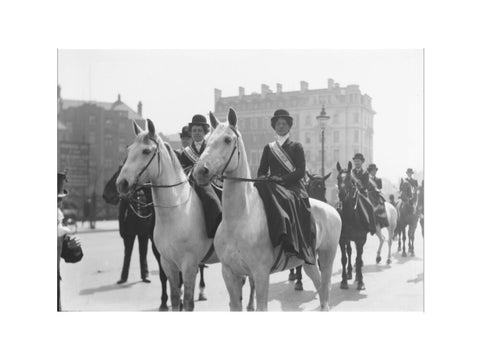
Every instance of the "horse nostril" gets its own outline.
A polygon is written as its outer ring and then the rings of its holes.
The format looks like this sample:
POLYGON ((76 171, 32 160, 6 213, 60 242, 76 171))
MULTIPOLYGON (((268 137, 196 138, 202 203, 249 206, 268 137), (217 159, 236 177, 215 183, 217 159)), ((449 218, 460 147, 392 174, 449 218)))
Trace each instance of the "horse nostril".
POLYGON ((209 171, 209 169, 205 166, 203 166, 202 171, 202 172, 204 175, 208 175, 209 171))
POLYGON ((117 189, 119 193, 126 193, 128 190, 129 185, 127 180, 123 179, 117 185, 117 189))

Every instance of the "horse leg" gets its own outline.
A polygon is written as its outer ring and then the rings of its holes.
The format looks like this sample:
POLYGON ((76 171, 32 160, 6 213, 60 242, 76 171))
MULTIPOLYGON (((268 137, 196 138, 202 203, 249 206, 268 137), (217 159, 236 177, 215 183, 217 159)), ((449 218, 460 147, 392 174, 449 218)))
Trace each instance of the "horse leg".
POLYGON ((295 290, 299 291, 303 291, 302 274, 302 265, 296 267, 296 277, 295 290))
POLYGON ((392 248, 394 230, 393 230, 390 228, 389 227, 388 234, 389 238, 388 239, 388 253, 387 264, 391 264, 391 246, 392 248))
POLYGON ((159 275, 162 287, 161 304, 159 308, 159 311, 168 311, 168 307, 167 303, 168 299, 167 290, 167 277, 161 265, 161 262, 160 255, 153 241, 152 242, 152 251, 157 261, 159 269, 159 275))
POLYGON ((314 284, 315 288, 319 294, 321 307, 323 309, 325 305, 322 292, 322 284, 318 267, 315 265, 306 264, 304 265, 305 273, 307 274, 314 284))
POLYGON ((182 265, 182 270, 184 285, 183 306, 185 311, 194 311, 194 297, 196 278, 198 271, 198 264, 194 262, 187 262, 182 265))
POLYGON ((402 228, 402 235, 403 247, 402 256, 405 257, 407 256, 405 247, 406 237, 406 226, 402 228))
POLYGON ((203 301, 207 300, 207 297, 205 295, 205 288, 204 275, 204 271, 205 265, 201 264, 199 265, 200 273, 200 278, 199 291, 200 289, 199 296, 199 301, 203 301))
POLYGON ((222 273, 229 295, 230 300, 229 304, 230 308, 230 311, 242 311, 242 288, 243 278, 234 274, 230 268, 226 265, 222 263, 222 273))
POLYGON ((385 239, 381 231, 381 230, 380 226, 377 226, 376 230, 376 234, 379 239, 379 246, 377 251, 376 262, 378 265, 381 261, 381 252, 385 239))
POLYGON ((348 240, 346 244, 346 248, 348 257, 348 261, 347 276, 347 280, 351 280, 352 278, 352 265, 351 263, 352 249, 350 240, 348 240))
POLYGON ((363 280, 362 268, 363 264, 362 256, 363 254, 363 248, 366 241, 366 238, 360 241, 355 241, 357 254, 356 259, 356 277, 358 282, 357 285, 357 290, 365 290, 365 286, 363 280))
POLYGON ((257 304, 257 311, 268 311, 268 297, 269 277, 269 273, 268 269, 256 269, 258 270, 253 272, 253 277, 255 285, 256 296, 257 304))
MULTIPOLYGON (((340 239, 339 247, 340 245, 341 253, 342 273, 342 280, 340 286, 341 289, 348 289, 347 274, 346 268, 347 262, 346 245, 344 241, 340 239)), ((319 257, 319 264, 321 265, 320 261, 321 261, 319 257)))
POLYGON ((289 278, 288 276, 288 281, 295 281, 296 279, 295 270, 293 267, 291 270, 290 268, 289 278))
POLYGON ((409 238, 410 250, 410 254, 411 256, 415 256, 414 247, 414 241, 415 237, 416 225, 417 220, 415 220, 415 222, 409 226, 409 238))
POLYGON ((253 278, 249 276, 250 292, 249 301, 247 307, 247 311, 255 311, 254 303, 255 291, 255 286, 253 278))
POLYGON ((172 262, 162 257, 161 261, 161 265, 170 283, 170 293, 171 299, 172 311, 181 311, 180 302, 180 272, 177 266, 172 262))
POLYGON ((319 249, 318 254, 318 262, 319 268, 321 272, 321 286, 319 294, 320 298, 321 308, 322 311, 329 311, 329 300, 331 285, 331 278, 333 269, 333 265, 336 253, 336 246, 332 249, 319 249))

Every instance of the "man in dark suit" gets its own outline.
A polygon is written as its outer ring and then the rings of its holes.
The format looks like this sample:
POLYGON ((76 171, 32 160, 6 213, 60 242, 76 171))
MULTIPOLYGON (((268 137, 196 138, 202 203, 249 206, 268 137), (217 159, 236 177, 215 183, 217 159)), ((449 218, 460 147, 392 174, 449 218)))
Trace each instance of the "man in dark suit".
POLYGON ((369 175, 368 196, 373 205, 375 210, 376 222, 381 228, 389 226, 385 205, 385 200, 381 194, 382 184, 382 179, 375 176, 378 170, 375 164, 370 164, 367 169, 369 175))

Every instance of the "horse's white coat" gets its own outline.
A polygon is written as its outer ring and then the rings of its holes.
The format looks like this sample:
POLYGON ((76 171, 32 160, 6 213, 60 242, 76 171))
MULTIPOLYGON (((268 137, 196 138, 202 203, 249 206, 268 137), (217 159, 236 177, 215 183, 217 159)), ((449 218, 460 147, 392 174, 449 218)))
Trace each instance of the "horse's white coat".
MULTIPOLYGON (((225 179, 222 202, 223 208, 223 218, 214 240, 215 248, 222 265, 222 272, 230 297, 230 307, 232 311, 241 310, 241 279, 245 276, 250 276, 254 279, 257 298, 257 310, 267 310, 268 297, 269 275, 279 249, 274 249, 269 236, 265 209, 258 192, 251 182, 238 181, 225 179)), ((314 199, 310 199, 311 206, 317 229, 316 249, 322 272, 321 279, 317 266, 305 264, 304 269, 313 282, 320 295, 321 308, 327 311, 333 262, 335 257, 341 230, 341 219, 336 210, 329 205, 314 199)), ((250 178, 250 173, 243 141, 236 136, 228 124, 211 124, 217 127, 211 136, 194 172, 195 177, 200 184, 211 180, 214 175, 218 176, 226 164, 236 143, 238 148, 238 156, 234 154, 225 172, 226 176, 250 178)), ((302 260, 291 258, 286 269, 303 264, 302 260)), ((230 109, 229 120, 231 126, 236 126, 236 114, 230 109)), ((279 262, 283 264, 284 258, 279 262)))
MULTIPOLYGON (((390 202, 385 202, 385 208, 389 225, 387 228, 388 234, 388 253, 387 264, 391 264, 391 248, 395 232, 396 226, 397 228, 398 214, 397 210, 390 202)), ((377 229, 376 234, 379 239, 379 247, 377 251, 377 263, 381 261, 381 254, 382 248, 385 238, 382 233, 380 228, 377 224, 377 229)))

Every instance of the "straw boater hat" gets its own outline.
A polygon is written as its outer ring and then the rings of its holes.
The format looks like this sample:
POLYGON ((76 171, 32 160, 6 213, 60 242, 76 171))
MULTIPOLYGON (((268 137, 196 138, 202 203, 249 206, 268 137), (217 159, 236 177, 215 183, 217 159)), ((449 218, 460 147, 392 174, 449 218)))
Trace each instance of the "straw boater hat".
POLYGON ((193 126, 199 125, 203 127, 206 134, 209 130, 210 125, 207 122, 207 120, 205 116, 198 114, 193 116, 192 121, 188 125, 190 132, 193 126))
POLYGON ((294 117, 290 116, 289 112, 283 109, 279 109, 274 112, 274 116, 271 119, 271 124, 272 128, 275 128, 275 125, 278 120, 278 119, 282 118, 286 120, 290 128, 292 127, 293 123, 293 118, 294 117))
POLYGON ((406 174, 414 174, 414 172, 412 168, 408 168, 406 172, 406 174))
POLYGON ((369 165, 367 169, 367 171, 376 170, 378 171, 378 169, 376 165, 376 164, 373 163, 369 165))
POLYGON ((65 189, 64 188, 64 184, 67 182, 66 173, 67 172, 63 173, 58 172, 57 175, 57 199, 59 198, 63 198, 68 195, 68 191, 65 189))
POLYGON ((354 160, 358 159, 362 161, 363 163, 365 160, 365 159, 363 155, 364 154, 358 153, 356 153, 353 158, 352 160, 354 160))
POLYGON ((191 138, 191 133, 189 127, 190 126, 184 126, 183 128, 182 126, 182 131, 180 134, 179 132, 180 138, 191 138))

